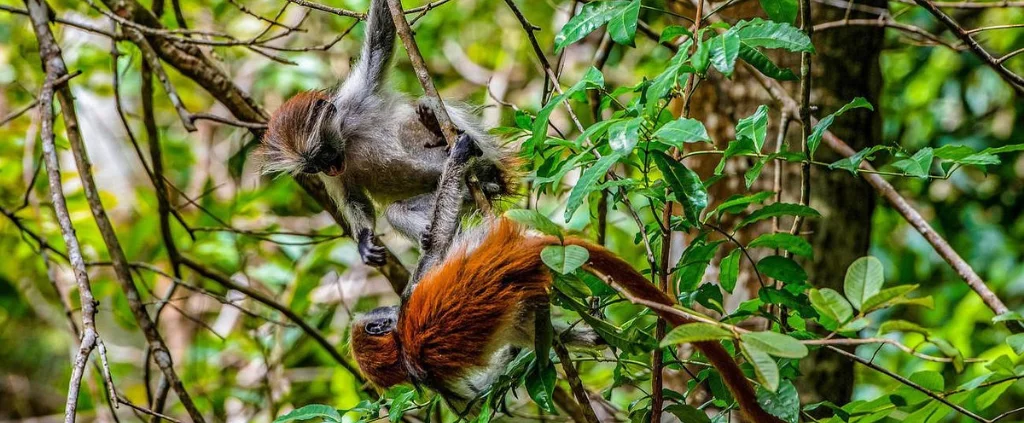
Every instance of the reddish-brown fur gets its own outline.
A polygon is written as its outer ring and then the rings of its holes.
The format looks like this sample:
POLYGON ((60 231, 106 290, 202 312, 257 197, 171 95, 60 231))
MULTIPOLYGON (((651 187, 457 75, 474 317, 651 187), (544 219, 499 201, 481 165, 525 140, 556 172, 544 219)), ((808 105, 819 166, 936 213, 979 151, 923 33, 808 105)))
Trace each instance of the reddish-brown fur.
MULTIPOLYGON (((495 335, 515 318, 525 304, 547 301, 551 278, 550 272, 540 259, 540 252, 545 246, 559 244, 558 238, 527 236, 521 227, 510 221, 502 219, 493 224, 485 240, 473 251, 458 250, 451 252, 440 266, 425 276, 401 311, 396 328, 398 345, 390 334, 379 341, 367 336, 354 336, 363 328, 353 328, 353 348, 361 368, 375 384, 386 387, 408 379, 410 371, 420 380, 443 386, 463 376, 468 368, 487 365, 487 353, 495 335), (406 368, 397 364, 405 359, 406 368)), ((564 243, 585 247, 590 253, 589 266, 611 278, 634 296, 667 305, 676 304, 670 297, 658 289, 627 263, 606 249, 582 239, 570 237, 564 243)), ((729 353, 718 342, 701 342, 694 344, 720 373, 747 418, 755 422, 782 422, 759 407, 752 387, 729 353)), ((679 315, 655 310, 673 326, 692 322, 679 315)))
POLYGON ((296 159, 306 152, 297 150, 304 143, 294 142, 300 138, 307 138, 310 128, 309 117, 313 115, 312 110, 317 100, 329 100, 327 93, 320 90, 313 90, 298 93, 286 101, 271 115, 267 130, 264 135, 263 142, 256 155, 278 154, 296 159))

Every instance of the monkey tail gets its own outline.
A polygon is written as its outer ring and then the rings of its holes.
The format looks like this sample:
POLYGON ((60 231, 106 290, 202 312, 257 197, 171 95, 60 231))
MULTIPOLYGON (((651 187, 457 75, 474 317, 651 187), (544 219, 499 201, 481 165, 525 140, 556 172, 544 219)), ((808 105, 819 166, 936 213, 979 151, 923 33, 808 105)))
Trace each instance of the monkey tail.
MULTIPOLYGON (((626 262, 605 248, 579 238, 567 237, 564 244, 581 246, 587 249, 590 255, 588 265, 590 269, 607 277, 634 297, 668 306, 675 306, 674 301, 626 262)), ((693 345, 698 348, 718 371, 748 420, 755 422, 782 422, 778 418, 764 411, 758 402, 753 388, 731 355, 717 342, 698 342, 693 345)), ((656 314, 675 326, 694 322, 689 319, 677 314, 655 309, 656 314)), ((557 238, 552 238, 554 244, 558 243, 557 238)))

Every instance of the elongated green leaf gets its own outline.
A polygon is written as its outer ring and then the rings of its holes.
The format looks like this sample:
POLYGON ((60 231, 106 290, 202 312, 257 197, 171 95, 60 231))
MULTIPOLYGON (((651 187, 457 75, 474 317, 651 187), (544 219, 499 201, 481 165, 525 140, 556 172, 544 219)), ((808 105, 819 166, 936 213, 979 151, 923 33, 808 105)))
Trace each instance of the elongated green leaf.
POLYGON ((630 154, 636 146, 638 142, 639 129, 643 120, 642 116, 621 121, 614 124, 608 129, 609 137, 609 144, 616 153, 624 156, 630 154))
POLYGON ((589 253, 586 248, 576 245, 550 245, 541 250, 541 258, 544 263, 557 272, 563 274, 571 273, 586 263, 589 258, 589 253))
POLYGON ((664 411, 672 414, 680 420, 678 421, 689 423, 711 423, 711 420, 704 411, 702 411, 690 405, 679 403, 675 403, 664 408, 664 411))
POLYGON ((819 290, 817 289, 811 289, 809 293, 809 298, 813 307, 821 314, 830 318, 841 325, 853 317, 853 311, 852 307, 846 299, 838 292, 828 288, 819 290))
POLYGON ((744 356, 753 367, 758 380, 765 389, 771 392, 776 392, 778 388, 780 379, 778 365, 772 357, 756 345, 745 342, 740 342, 741 351, 744 356))
POLYGON ((679 326, 670 331, 661 342, 662 347, 696 342, 724 340, 732 338, 732 332, 721 327, 707 323, 698 322, 679 326))
POLYGON ((711 140, 703 123, 697 120, 688 118, 681 118, 670 122, 661 127, 654 133, 654 137, 658 140, 674 147, 681 148, 685 143, 704 142, 710 142, 711 140))
POLYGON ((759 153, 763 147, 767 132, 768 118, 768 106, 762 105, 757 108, 754 114, 740 120, 735 128, 737 138, 746 138, 752 141, 754 145, 754 150, 759 153))
POLYGON ((652 157, 663 174, 666 181, 672 189, 677 200, 682 204, 685 217, 692 226, 697 226, 702 212, 707 205, 708 195, 705 187, 697 174, 680 163, 662 152, 652 151, 652 157))
POLYGON ((731 196, 714 209, 711 213, 713 215, 718 215, 726 213, 738 213, 744 210, 751 204, 760 204, 775 194, 771 191, 762 191, 757 193, 748 195, 736 194, 731 196))
POLYGON ((961 145, 945 145, 933 151, 935 157, 943 160, 947 160, 957 164, 966 165, 982 166, 999 164, 1001 160, 987 149, 981 152, 977 152, 967 146, 961 145))
POLYGON ((543 409, 548 412, 552 413, 556 412, 552 398, 556 377, 556 372, 554 366, 550 363, 546 367, 534 366, 532 371, 527 374, 525 386, 530 397, 543 409))
POLYGON ((572 189, 568 198, 564 215, 565 222, 568 222, 576 210, 583 202, 588 194, 593 191, 595 185, 608 171, 611 167, 621 156, 614 154, 609 154, 601 158, 593 165, 582 173, 576 184, 572 189))
POLYGON ((545 215, 536 210, 526 209, 511 209, 504 213, 505 217, 517 222, 525 225, 546 234, 556 236, 562 239, 562 230, 545 215))
POLYGON ((764 331, 760 332, 752 332, 741 335, 741 342, 754 346, 758 349, 772 356, 784 358, 792 358, 796 359, 804 357, 808 354, 808 350, 799 340, 787 335, 770 331, 764 331))
POLYGON ((710 63, 724 75, 727 77, 731 76, 734 70, 737 57, 738 59, 740 39, 738 35, 731 31, 727 31, 712 38, 708 41, 710 46, 709 54, 710 56, 710 63))
POLYGON ((611 18, 608 23, 607 30, 609 35, 614 42, 623 45, 634 46, 634 41, 641 4, 641 0, 632 0, 618 13, 611 18))
POLYGON ((791 24, 795 23, 798 7, 796 0, 760 0, 761 7, 773 21, 791 24))
POLYGON ((735 26, 735 31, 743 43, 751 47, 761 47, 771 49, 783 49, 794 52, 811 52, 815 51, 810 39, 806 34, 790 24, 780 22, 766 21, 759 19, 754 19, 748 22, 742 21, 735 26))
POLYGON ((807 241, 798 236, 787 233, 770 233, 762 235, 750 242, 747 246, 749 248, 755 248, 760 247, 785 250, 797 255, 813 258, 813 248, 807 241))
POLYGON ((893 300, 903 296, 919 287, 919 285, 902 285, 881 290, 876 294, 867 299, 862 306, 865 313, 887 306, 893 300))
POLYGON ((414 405, 413 399, 416 393, 414 390, 406 388, 408 389, 394 396, 391 402, 388 412, 389 423, 397 423, 402 420, 402 418, 410 406, 414 405))
MULTIPOLYGON (((583 38, 615 17, 623 14, 625 10, 632 6, 631 1, 594 1, 584 5, 579 14, 575 16, 566 23, 554 38, 556 53, 567 46, 583 38)), ((622 27, 619 35, 625 35, 626 28, 622 27)), ((634 33, 636 24, 634 21, 633 26, 634 33)), ((638 1, 636 6, 640 7, 638 1)))
POLYGON ((307 420, 318 418, 328 422, 339 423, 342 421, 342 417, 338 411, 333 407, 327 405, 317 404, 310 404, 294 410, 275 419, 273 423, 283 423, 307 420))
POLYGON ((755 48, 745 43, 741 40, 738 57, 751 65, 763 74, 771 78, 782 81, 791 81, 799 79, 796 74, 789 69, 779 67, 764 54, 755 48))
POLYGON ((828 166, 831 169, 844 169, 854 174, 858 173, 860 164, 866 159, 870 160, 873 159, 872 154, 879 151, 888 149, 886 146, 876 145, 874 146, 865 148, 851 156, 832 163, 828 166))
POLYGON ((742 252, 739 248, 735 248, 730 254, 723 258, 720 264, 720 284, 723 289, 731 294, 735 288, 738 278, 740 261, 742 252))
POLYGON ((786 203, 774 203, 755 211, 740 222, 737 228, 741 228, 758 221, 779 216, 792 216, 815 217, 820 217, 820 214, 812 208, 800 204, 786 203))
POLYGON ((688 39, 683 44, 670 62, 666 69, 653 80, 647 90, 647 113, 654 114, 659 106, 659 101, 667 95, 678 82, 679 76, 681 72, 693 72, 693 69, 685 64, 688 57, 689 46, 693 43, 692 39, 688 39))
POLYGON ((928 329, 922 327, 915 323, 904 320, 900 320, 890 320, 883 323, 879 326, 878 335, 882 335, 893 332, 907 332, 918 333, 923 335, 927 335, 930 333, 928 329))
POLYGON ((806 281, 808 276, 802 267, 790 258, 779 256, 769 256, 763 258, 757 263, 756 267, 758 271, 767 276, 776 279, 785 283, 801 283, 806 281))
POLYGON ((538 112, 533 124, 531 139, 530 141, 538 145, 545 140, 550 116, 554 109, 560 105, 565 100, 571 97, 581 91, 594 88, 599 88, 604 86, 604 78, 602 73, 598 69, 591 67, 584 75, 582 79, 565 91, 561 95, 555 96, 538 112))
POLYGON ((854 307, 859 310, 863 310, 863 303, 875 295, 878 294, 884 282, 884 275, 882 263, 877 258, 870 256, 866 256, 856 260, 848 267, 844 282, 844 293, 854 307))
POLYGON ((835 112, 821 119, 814 127, 807 141, 809 156, 813 158, 814 153, 820 144, 821 139, 833 122, 835 118, 854 108, 866 108, 870 110, 874 110, 873 106, 867 100, 862 97, 857 97, 849 103, 843 106, 835 112))

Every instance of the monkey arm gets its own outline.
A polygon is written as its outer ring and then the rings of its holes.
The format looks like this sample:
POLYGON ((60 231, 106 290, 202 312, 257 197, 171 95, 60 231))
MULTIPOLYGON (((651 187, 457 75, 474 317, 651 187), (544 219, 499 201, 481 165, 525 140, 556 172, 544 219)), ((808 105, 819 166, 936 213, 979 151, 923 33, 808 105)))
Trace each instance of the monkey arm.
POLYGON ((482 154, 474 141, 468 134, 462 134, 451 151, 437 188, 432 217, 430 225, 422 241, 422 253, 416 269, 402 296, 407 300, 424 274, 443 260, 459 228, 459 217, 463 202, 463 182, 471 157, 482 154))
POLYGON ((350 226, 353 237, 356 238, 361 259, 366 264, 377 266, 383 265, 385 261, 385 248, 376 243, 374 231, 375 227, 375 212, 373 203, 362 188, 345 183, 339 195, 343 213, 350 226))

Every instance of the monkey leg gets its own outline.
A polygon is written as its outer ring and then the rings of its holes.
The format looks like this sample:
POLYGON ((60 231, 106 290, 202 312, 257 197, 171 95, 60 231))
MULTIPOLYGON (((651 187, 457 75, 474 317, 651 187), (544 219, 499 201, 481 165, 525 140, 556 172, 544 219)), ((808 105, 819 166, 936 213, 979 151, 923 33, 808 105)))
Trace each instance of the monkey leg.
POLYGON ((419 242, 429 226, 434 203, 434 193, 425 193, 403 200, 395 202, 388 206, 385 212, 385 217, 394 229, 407 238, 416 242, 419 242))

